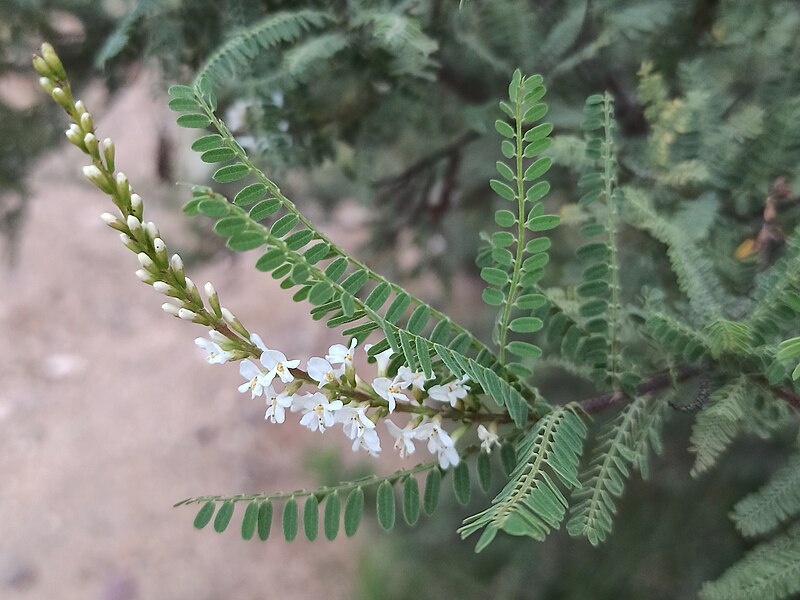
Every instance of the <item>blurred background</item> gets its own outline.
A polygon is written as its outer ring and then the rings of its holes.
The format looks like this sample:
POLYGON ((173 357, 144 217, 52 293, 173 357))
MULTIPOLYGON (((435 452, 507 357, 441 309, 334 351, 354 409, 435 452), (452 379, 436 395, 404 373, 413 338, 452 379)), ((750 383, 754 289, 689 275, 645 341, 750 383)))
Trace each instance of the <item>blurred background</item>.
MULTIPOLYGON (((401 466, 398 460, 359 461, 338 441, 265 425, 262 406, 237 394, 237 369, 205 366, 192 341, 201 332, 159 311, 160 297, 133 276, 136 261, 98 217, 107 201, 80 177, 83 157, 64 140, 65 119, 39 89, 29 59, 43 39, 53 43, 103 135, 115 140, 119 163, 147 204, 150 214, 198 283, 211 280, 243 322, 290 356, 318 355, 341 337, 319 326, 272 279, 253 270, 254 256, 230 254, 203 219, 180 214, 191 191, 175 182, 208 183, 211 172, 188 151, 193 137, 176 126, 165 100, 169 84, 190 82, 199 70, 209 70, 227 123, 272 178, 337 242, 488 339, 493 315, 482 303, 474 256, 496 203, 488 188, 500 142, 492 126, 513 68, 545 76, 554 133, 551 201, 566 224, 555 237, 548 283, 576 284, 574 210, 584 147, 579 127, 585 96, 608 89, 616 99, 623 178, 650 189, 656 204, 712 255, 724 287, 746 294, 766 256, 736 254, 759 230, 768 193, 794 194, 800 158, 800 7, 797 2, 569 0, 418 1, 0 0, 0 369, 0 598, 172 599, 263 598, 679 598, 693 597, 702 581, 716 577, 747 549, 725 517, 729 506, 768 476, 765 469, 791 440, 765 443, 752 436, 739 441, 721 466, 697 482, 689 477, 689 417, 674 411, 665 427, 663 455, 653 460, 649 481, 632 480, 613 538, 598 550, 561 532, 542 544, 504 538, 478 556, 454 533, 461 520, 492 498, 475 492, 471 507, 457 506, 448 493, 437 516, 387 535, 368 521, 355 538, 326 542, 241 541, 233 527, 223 535, 191 528, 194 511, 170 506, 191 495, 287 490, 326 483, 369 470, 386 473, 401 466), (210 71, 206 60, 253 25, 281 13, 289 25, 267 49, 231 58, 210 71)), ((627 228, 623 233, 624 286, 631 302, 659 286, 674 303, 680 297, 659 243, 627 228)), ((553 402, 593 395, 582 374, 566 371, 544 339, 545 359, 537 370, 537 383, 553 402)), ((780 214, 780 228, 791 231, 800 215, 794 202, 780 214)))

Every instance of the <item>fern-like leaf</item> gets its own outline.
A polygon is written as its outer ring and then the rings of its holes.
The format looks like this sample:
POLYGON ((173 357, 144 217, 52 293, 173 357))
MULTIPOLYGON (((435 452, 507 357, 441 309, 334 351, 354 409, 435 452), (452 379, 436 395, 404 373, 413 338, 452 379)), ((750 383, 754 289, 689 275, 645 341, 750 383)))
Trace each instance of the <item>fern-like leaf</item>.
POLYGON ((578 502, 572 506, 572 515, 567 524, 569 535, 586 537, 594 547, 603 542, 612 531, 617 499, 623 494, 626 479, 630 477, 631 467, 646 470, 648 445, 657 435, 656 429, 660 429, 664 403, 646 396, 640 396, 635 399, 613 420, 608 423, 598 435, 598 444, 588 468, 581 476, 582 485, 573 496, 578 502))
POLYGON ((486 547, 494 538, 499 530, 517 536, 528 536, 542 541, 552 529, 559 527, 566 513, 568 501, 559 487, 559 483, 568 489, 581 486, 576 475, 586 429, 585 424, 572 406, 558 408, 541 419, 519 442, 516 449, 517 463, 507 484, 495 498, 489 508, 466 519, 459 531, 463 539, 482 529, 482 534, 476 546, 476 553, 486 547))
MULTIPOLYGON (((509 334, 530 334, 542 328, 543 322, 531 313, 531 309, 540 306, 545 300, 537 291, 536 285, 543 275, 545 265, 549 262, 550 238, 541 236, 528 240, 529 232, 539 233, 551 230, 559 224, 559 216, 545 214, 542 199, 550 189, 547 181, 538 181, 550 168, 553 159, 543 157, 528 164, 527 160, 538 155, 549 147, 552 127, 549 123, 534 124, 546 115, 548 107, 541 100, 546 92, 540 76, 524 76, 517 69, 509 86, 509 102, 501 102, 500 106, 512 123, 502 120, 496 121, 495 128, 504 139, 500 149, 510 163, 498 161, 496 167, 500 178, 491 180, 490 185, 497 195, 512 204, 512 210, 502 209, 496 212, 495 221, 503 230, 494 233, 489 240, 489 251, 484 254, 486 260, 479 261, 482 277, 488 284, 482 297, 488 304, 499 307, 495 333, 499 348, 499 359, 503 364, 508 353, 523 359, 540 356, 542 350, 524 339, 509 340, 509 334)), ((512 363, 511 370, 522 377, 531 375, 530 368, 520 363, 512 363)))
POLYGON ((775 472, 767 483, 761 489, 738 502, 735 506, 730 516, 739 531, 746 536, 753 536, 762 535, 771 531, 789 519, 800 513, 800 454, 794 454, 788 462, 775 472))
POLYGON ((731 567, 716 581, 704 584, 699 595, 702 600, 778 600, 783 598, 792 597, 800 591, 800 523, 792 526, 786 533, 759 545, 737 563, 731 567))
POLYGON ((713 393, 708 404, 696 417, 690 440, 690 449, 696 456, 691 472, 693 478, 698 476, 711 468, 741 430, 747 394, 752 393, 751 385, 745 376, 740 376, 713 393))
POLYGON ((250 27, 238 32, 212 53, 196 73, 195 82, 207 79, 216 82, 227 76, 232 76, 248 67, 255 56, 266 50, 270 50, 281 44, 296 41, 309 30, 322 28, 327 24, 334 21, 334 17, 329 13, 323 11, 305 10, 286 11, 273 14, 250 27))

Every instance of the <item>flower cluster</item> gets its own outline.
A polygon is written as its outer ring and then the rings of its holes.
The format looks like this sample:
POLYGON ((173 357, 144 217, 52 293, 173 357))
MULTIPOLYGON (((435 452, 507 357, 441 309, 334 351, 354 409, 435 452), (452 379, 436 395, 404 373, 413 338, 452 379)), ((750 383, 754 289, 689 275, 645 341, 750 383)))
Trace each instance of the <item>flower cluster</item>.
MULTIPOLYGON (((238 387, 241 393, 250 394, 251 398, 264 397, 267 407, 264 419, 274 424, 284 424, 288 413, 300 413, 299 424, 311 430, 322 433, 339 425, 355 451, 362 449, 375 457, 382 449, 377 424, 383 418, 388 433, 394 440, 395 448, 403 458, 414 453, 418 442, 424 443, 430 453, 436 455, 442 469, 457 465, 460 457, 454 443, 464 428, 451 435, 443 427, 441 415, 437 414, 445 403, 455 409, 468 394, 470 389, 465 378, 426 387, 432 378, 401 365, 392 378, 388 373, 393 351, 388 350, 376 355, 377 375, 369 384, 356 373, 354 361, 357 342, 354 338, 348 347, 338 343, 330 347, 325 357, 310 357, 303 371, 300 359, 288 359, 282 351, 268 348, 257 334, 251 334, 250 339, 261 355, 240 361, 240 373, 245 381, 238 387), (407 413, 411 416, 402 427, 386 417, 395 413, 407 413)), ((229 349, 231 343, 212 329, 208 338, 197 338, 196 344, 203 349, 210 364, 220 364, 237 359, 229 349)), ((483 447, 488 451, 499 441, 492 423, 489 431, 481 424, 479 432, 483 447)))

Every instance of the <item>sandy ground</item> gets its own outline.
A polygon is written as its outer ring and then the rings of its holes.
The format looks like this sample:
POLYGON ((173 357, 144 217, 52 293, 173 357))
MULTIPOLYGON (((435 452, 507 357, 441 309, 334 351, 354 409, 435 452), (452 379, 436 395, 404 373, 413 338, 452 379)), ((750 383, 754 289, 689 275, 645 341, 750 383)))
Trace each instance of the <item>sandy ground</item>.
MULTIPOLYGON (((132 276, 137 262, 98 218, 111 204, 81 178, 82 155, 64 143, 31 174, 32 204, 13 268, 0 272, 0 475, 0 597, 116 600, 175 599, 350 598, 355 585, 358 544, 369 541, 370 531, 362 532, 358 540, 242 542, 235 524, 223 535, 192 529, 193 509, 172 509, 174 501, 197 494, 291 489, 315 483, 300 464, 310 446, 342 447, 338 440, 316 437, 295 427, 274 428, 263 421, 263 405, 236 393, 239 377, 236 366, 207 366, 192 342, 203 330, 161 313, 163 298, 132 276)), ((235 259, 221 258, 189 269, 196 283, 213 280, 225 303, 267 342, 293 356, 305 357, 322 352, 336 338, 310 321, 305 305, 295 305, 270 277, 255 274, 252 255, 235 259)), ((91 103, 101 133, 116 140, 119 163, 148 203, 149 218, 155 220, 174 251, 197 241, 174 206, 162 201, 170 191, 154 183, 156 135, 159 127, 173 122, 151 95, 152 87, 141 81, 109 104, 91 103)))

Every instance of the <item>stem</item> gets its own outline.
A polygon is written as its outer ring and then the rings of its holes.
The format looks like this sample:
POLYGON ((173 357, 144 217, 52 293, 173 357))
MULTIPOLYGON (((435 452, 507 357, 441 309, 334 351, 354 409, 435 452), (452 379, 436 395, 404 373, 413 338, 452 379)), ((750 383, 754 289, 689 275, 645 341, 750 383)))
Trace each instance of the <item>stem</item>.
POLYGON ((614 198, 612 185, 614 176, 612 161, 613 135, 612 130, 610 97, 606 93, 604 99, 605 131, 604 154, 604 170, 605 196, 608 214, 607 225, 609 240, 609 253, 611 285, 611 300, 609 308, 609 322, 610 370, 614 387, 618 389, 619 385, 618 361, 619 347, 618 333, 619 303, 619 293, 620 289, 617 256, 617 235, 616 224, 618 213, 618 208, 614 198))

